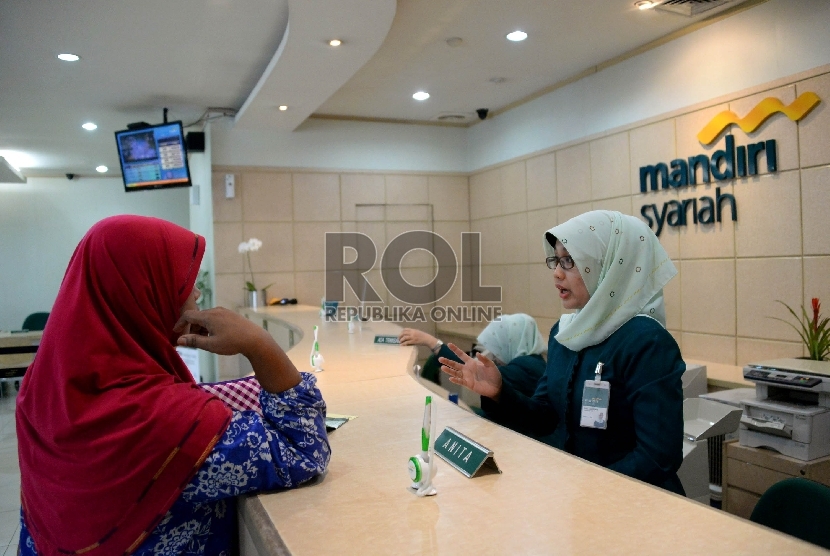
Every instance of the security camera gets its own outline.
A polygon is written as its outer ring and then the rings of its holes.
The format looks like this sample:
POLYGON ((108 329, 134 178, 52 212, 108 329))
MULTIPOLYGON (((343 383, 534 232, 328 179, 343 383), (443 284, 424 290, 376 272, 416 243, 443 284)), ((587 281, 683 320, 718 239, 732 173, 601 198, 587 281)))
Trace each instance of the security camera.
POLYGON ((481 108, 476 110, 477 116, 478 114, 479 119, 484 120, 486 119, 489 111, 489 109, 485 108, 481 108))
POLYGON ((73 173, 66 173, 66 178, 71 181, 72 180, 75 178, 75 174, 73 173))

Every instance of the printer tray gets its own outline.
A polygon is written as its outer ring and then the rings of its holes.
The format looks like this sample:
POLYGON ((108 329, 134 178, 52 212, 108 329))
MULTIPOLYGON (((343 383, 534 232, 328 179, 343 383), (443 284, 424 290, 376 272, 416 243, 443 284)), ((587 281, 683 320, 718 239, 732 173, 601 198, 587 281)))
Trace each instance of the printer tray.
POLYGON ((807 444, 782 437, 746 429, 742 424, 739 434, 739 445, 757 448, 762 447, 770 448, 784 455, 803 461, 809 461, 830 455, 830 451, 827 444, 823 446, 812 443, 807 444))

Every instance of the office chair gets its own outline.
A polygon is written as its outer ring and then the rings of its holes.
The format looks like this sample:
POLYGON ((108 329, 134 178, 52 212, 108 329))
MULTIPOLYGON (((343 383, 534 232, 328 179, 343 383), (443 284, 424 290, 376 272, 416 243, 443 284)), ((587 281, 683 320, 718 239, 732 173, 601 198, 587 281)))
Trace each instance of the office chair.
POLYGON ((50 313, 46 312, 37 312, 31 314, 26 317, 21 329, 33 331, 43 331, 50 313))
POLYGON ((774 484, 763 494, 750 516, 750 520, 823 547, 830 548, 830 491, 830 487, 802 478, 789 478, 774 484))

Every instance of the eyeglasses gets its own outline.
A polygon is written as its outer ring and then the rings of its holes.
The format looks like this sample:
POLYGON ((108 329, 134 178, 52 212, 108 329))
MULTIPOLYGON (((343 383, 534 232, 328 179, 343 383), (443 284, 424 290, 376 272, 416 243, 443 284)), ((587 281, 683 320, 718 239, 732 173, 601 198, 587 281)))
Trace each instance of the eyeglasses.
POLYGON ((561 266, 563 270, 569 270, 573 268, 575 263, 571 256, 567 256, 559 257, 557 256, 547 257, 545 261, 548 268, 555 270, 557 265, 561 266))

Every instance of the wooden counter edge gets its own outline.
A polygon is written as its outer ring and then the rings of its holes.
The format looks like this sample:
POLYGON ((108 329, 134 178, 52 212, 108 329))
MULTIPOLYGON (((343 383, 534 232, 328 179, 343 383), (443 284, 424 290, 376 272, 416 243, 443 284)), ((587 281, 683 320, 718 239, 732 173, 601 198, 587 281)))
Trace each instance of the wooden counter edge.
POLYGON ((242 534, 246 532, 259 556, 291 556, 291 552, 285 544, 264 507, 259 496, 267 493, 258 492, 238 497, 238 515, 240 538, 240 546, 244 542, 242 534))

